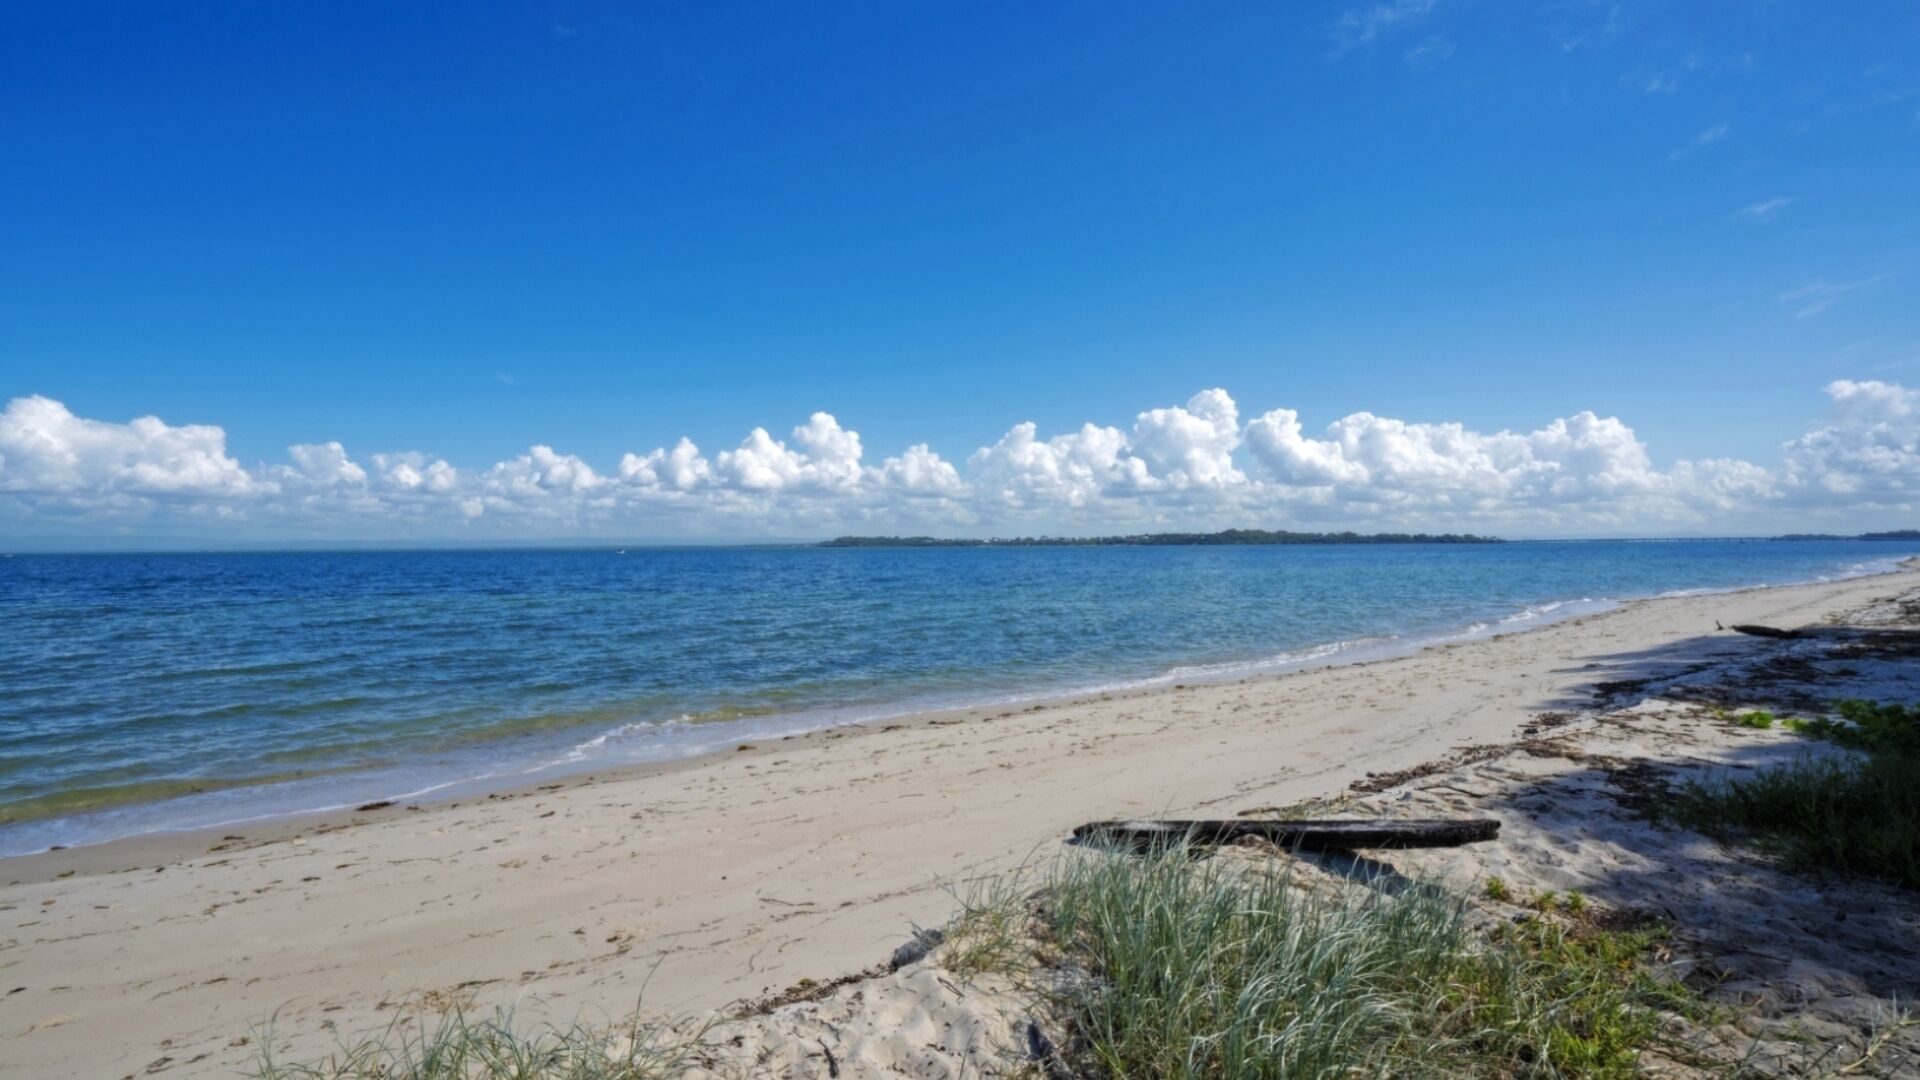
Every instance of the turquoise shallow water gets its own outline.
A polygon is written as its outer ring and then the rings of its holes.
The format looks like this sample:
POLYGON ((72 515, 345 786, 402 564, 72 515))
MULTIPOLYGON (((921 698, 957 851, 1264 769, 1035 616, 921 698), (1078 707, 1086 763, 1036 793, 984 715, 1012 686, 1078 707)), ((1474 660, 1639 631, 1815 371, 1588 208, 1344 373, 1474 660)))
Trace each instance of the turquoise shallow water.
POLYGON ((1849 542, 1557 542, 1464 546, 853 549, 676 549, 38 556, 0 558, 0 855, 465 787, 505 786, 545 774, 683 756, 742 740, 926 708, 1272 669, 1414 647, 1423 641, 1525 627, 1636 596, 1822 579, 1887 568, 1920 545, 1849 542))

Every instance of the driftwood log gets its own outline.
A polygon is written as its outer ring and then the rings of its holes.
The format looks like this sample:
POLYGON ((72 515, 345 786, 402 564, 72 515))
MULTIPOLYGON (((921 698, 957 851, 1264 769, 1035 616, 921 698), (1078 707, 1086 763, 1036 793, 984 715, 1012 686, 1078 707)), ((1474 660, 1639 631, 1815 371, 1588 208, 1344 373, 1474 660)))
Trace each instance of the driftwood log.
POLYGON ((1772 638, 1793 639, 1801 636, 1801 630, 1784 629, 1754 624, 1737 624, 1728 628, 1735 632, 1748 635, 1772 638))
POLYGON ((1495 819, 1478 818, 1454 820, 1397 820, 1375 819, 1339 820, 1147 820, 1091 822, 1074 829, 1075 841, 1145 850, 1188 844, 1216 845, 1251 837, 1263 839, 1282 847, 1314 851, 1338 851, 1361 849, 1451 847, 1495 839, 1501 824, 1495 819))

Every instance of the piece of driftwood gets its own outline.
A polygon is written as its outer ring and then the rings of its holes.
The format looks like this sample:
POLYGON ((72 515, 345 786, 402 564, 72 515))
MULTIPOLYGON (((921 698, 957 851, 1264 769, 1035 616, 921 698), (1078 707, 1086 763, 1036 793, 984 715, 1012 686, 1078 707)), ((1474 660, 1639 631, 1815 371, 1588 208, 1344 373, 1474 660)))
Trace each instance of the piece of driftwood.
POLYGON ((1216 845, 1250 837, 1263 839, 1282 847, 1316 851, 1341 851, 1354 849, 1451 847, 1495 839, 1501 824, 1492 818, 1447 820, 1431 819, 1415 820, 1360 819, 1346 820, 1147 820, 1091 822, 1073 830, 1076 842, 1113 845, 1143 850, 1187 844, 1216 845))
POLYGON ((1074 1080, 1074 1075, 1063 1059, 1057 1047, 1040 1026, 1037 1020, 1030 1019, 1026 1032, 1027 1047, 1029 1060, 1039 1065, 1048 1080, 1074 1080))
POLYGON ((1788 639, 1800 637, 1802 631, 1791 629, 1784 629, 1754 624, 1737 624, 1730 627, 1732 631, 1743 634, 1763 637, 1788 639))
POLYGON ((945 941, 945 934, 941 929, 926 928, 916 930, 912 939, 894 950, 889 961, 890 969, 896 971, 923 958, 945 941))

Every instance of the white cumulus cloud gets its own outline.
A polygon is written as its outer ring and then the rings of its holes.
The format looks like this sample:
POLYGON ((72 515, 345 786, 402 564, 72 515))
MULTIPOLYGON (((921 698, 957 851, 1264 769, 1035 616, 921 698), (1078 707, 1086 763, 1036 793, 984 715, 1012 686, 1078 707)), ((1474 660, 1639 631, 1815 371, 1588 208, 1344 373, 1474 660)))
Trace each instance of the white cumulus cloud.
POLYGON ((1119 429, 1086 423, 1078 432, 1040 441, 1036 424, 1025 422, 1015 425, 993 445, 979 449, 968 459, 976 489, 989 501, 1011 507, 1082 506, 1113 488, 1139 488, 1147 477, 1143 463, 1126 455, 1127 438, 1119 429))
POLYGON ((428 460, 427 455, 417 452, 375 453, 372 457, 378 482, 384 486, 402 491, 444 494, 452 491, 460 482, 459 472, 443 459, 428 460))
POLYGON ((925 444, 916 444, 898 456, 886 458, 874 473, 873 480, 883 488, 915 496, 957 497, 965 492, 966 486, 955 467, 942 459, 925 444))
POLYGON ((1920 499, 1920 391, 1885 382, 1838 380, 1824 388, 1832 401, 1825 424, 1786 444, 1784 449, 1786 482, 1794 488, 1824 501, 1906 506, 1920 499))
POLYGON ((643 456, 630 453, 624 455, 619 465, 620 476, 643 488, 667 488, 678 491, 692 490, 711 476, 711 466, 690 439, 682 437, 672 450, 656 449, 643 456))
POLYGON ((857 485, 862 475, 860 462, 862 450, 858 433, 843 429, 832 415, 816 411, 806 423, 792 430, 795 449, 774 438, 763 428, 754 428, 735 451, 722 451, 714 460, 712 474, 721 483, 747 491, 774 491, 790 487, 815 487, 849 489, 857 485))
POLYGON ((60 402, 38 395, 12 399, 0 417, 0 491, 95 496, 115 494, 224 497, 245 495, 260 485, 226 450, 224 430, 217 426, 193 424, 173 427, 150 415, 124 424, 79 418, 60 402))
POLYGON ((1241 441, 1237 405, 1224 390, 1215 388, 1194 395, 1184 407, 1159 408, 1143 412, 1136 419, 1130 445, 1156 483, 1176 488, 1199 487, 1219 488, 1241 482, 1244 478, 1234 464, 1233 455, 1241 441))
POLYGON ((1302 436, 1297 417, 1289 410, 1278 410, 1255 421, 1252 446, 1278 482, 1421 494, 1428 496, 1535 497, 1560 487, 1583 488, 1594 473, 1618 478, 1623 470, 1610 458, 1623 452, 1641 465, 1645 459, 1625 427, 1587 413, 1528 434, 1474 432, 1457 423, 1416 423, 1358 412, 1329 424, 1323 439, 1302 436))
POLYGON ((559 453, 545 445, 535 445, 525 454, 493 466, 483 477, 488 490, 498 495, 524 497, 543 497, 556 494, 578 494, 591 492, 608 482, 580 457, 559 453))
POLYGON ((287 475, 318 486, 351 485, 364 485, 367 481, 367 474, 363 468, 349 459, 343 445, 338 440, 322 444, 299 444, 288 447, 288 452, 297 467, 287 475))
POLYGON ((1271 408, 1243 422, 1241 406, 1222 388, 1204 389, 1183 403, 1140 410, 1127 427, 1090 422, 1052 435, 1024 421, 956 464, 922 442, 868 464, 860 434, 826 411, 813 413, 783 440, 757 426, 733 449, 708 457, 687 437, 646 453, 626 453, 609 471, 543 443, 490 466, 463 468, 419 451, 376 452, 357 458, 339 441, 290 445, 284 462, 248 469, 228 453, 223 429, 144 417, 124 423, 83 418, 44 395, 14 398, 0 414, 0 523, 75 533, 130 526, 230 529, 236 539, 278 536, 451 538, 464 536, 799 537, 845 532, 1071 533, 1248 526, 1317 528, 1444 529, 1547 535, 1785 530, 1779 513, 1882 527, 1920 506, 1920 392, 1887 382, 1841 380, 1828 385, 1829 412, 1817 426, 1785 442, 1774 464, 1729 457, 1663 461, 1623 419, 1582 411, 1521 430, 1480 430, 1461 422, 1402 419, 1361 411, 1310 427, 1293 408, 1271 408))

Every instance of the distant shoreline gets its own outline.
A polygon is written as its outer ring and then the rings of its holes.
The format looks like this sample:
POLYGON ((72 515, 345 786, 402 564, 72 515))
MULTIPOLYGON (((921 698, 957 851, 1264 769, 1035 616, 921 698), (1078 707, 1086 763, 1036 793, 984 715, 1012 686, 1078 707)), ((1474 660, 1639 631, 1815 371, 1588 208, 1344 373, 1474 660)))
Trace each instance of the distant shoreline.
POLYGON ((1864 533, 1850 536, 1830 534, 1787 534, 1769 538, 1781 541, 1907 541, 1920 540, 1920 529, 1904 529, 1889 531, 1864 533))
MULTIPOLYGON (((1456 544, 1502 544, 1515 542, 1505 538, 1461 533, 1410 533, 1298 532, 1283 530, 1233 529, 1210 533, 1167 532, 1087 537, 1051 537, 942 538, 926 536, 843 536, 810 545, 825 548, 1049 547, 1062 546, 1251 546, 1397 544, 1441 545, 1456 544)), ((1789 534, 1759 537, 1710 537, 1642 538, 1638 542, 1794 542, 1798 541, 1857 542, 1920 541, 1920 530, 1909 529, 1848 535, 1828 534, 1789 534)), ((1533 540, 1521 542, 1549 543, 1634 542, 1636 538, 1618 538, 1614 540, 1533 540)))
POLYGON ((231 545, 185 541, 181 546, 100 546, 91 541, 69 546, 0 548, 0 557, 151 556, 450 553, 605 552, 619 549, 652 550, 757 550, 890 547, 1090 546, 1216 546, 1463 543, 1520 544, 1855 542, 1920 541, 1920 528, 1857 534, 1793 534, 1754 536, 1617 536, 1512 538, 1456 534, 1267 533, 1263 530, 1227 530, 1221 533, 1161 533, 1098 537, 945 538, 921 536, 844 536, 826 540, 689 540, 572 538, 553 540, 523 538, 472 542, 372 540, 360 541, 278 541, 231 545), (1277 539, 1232 539, 1234 535, 1271 536, 1277 539))
POLYGON ((843 536, 821 542, 816 546, 835 548, 864 547, 987 547, 1098 546, 1239 546, 1349 544, 1495 544, 1507 542, 1500 538, 1470 534, 1385 533, 1361 534, 1351 532, 1325 533, 1234 529, 1210 533, 1156 533, 1090 537, 939 538, 924 536, 843 536))

